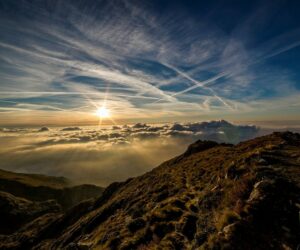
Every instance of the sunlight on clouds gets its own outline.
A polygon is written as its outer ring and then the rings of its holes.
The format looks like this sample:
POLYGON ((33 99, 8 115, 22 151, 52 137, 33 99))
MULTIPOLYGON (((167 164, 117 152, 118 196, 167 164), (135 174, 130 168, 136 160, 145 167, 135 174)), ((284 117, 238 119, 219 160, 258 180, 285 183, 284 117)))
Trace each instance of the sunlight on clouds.
POLYGON ((164 161, 184 152, 188 145, 198 139, 210 139, 220 141, 235 142, 256 136, 259 131, 255 126, 240 126, 231 124, 224 121, 185 123, 151 125, 140 123, 133 125, 91 127, 87 126, 77 127, 53 127, 31 128, 0 128, 0 168, 18 172, 39 173, 60 176, 66 176, 77 182, 94 183, 100 185, 106 185, 114 181, 120 181, 130 177, 142 174, 164 161))

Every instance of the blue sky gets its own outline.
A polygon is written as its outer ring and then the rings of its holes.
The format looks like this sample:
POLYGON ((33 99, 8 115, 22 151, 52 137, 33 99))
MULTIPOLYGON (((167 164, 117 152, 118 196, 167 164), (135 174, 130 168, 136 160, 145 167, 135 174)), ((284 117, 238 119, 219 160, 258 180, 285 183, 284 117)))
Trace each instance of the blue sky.
POLYGON ((92 124, 96 122, 95 110, 104 104, 110 111, 115 122, 159 121, 186 121, 212 119, 249 120, 300 120, 300 4, 295 1, 136 1, 123 0, 89 1, 27 1, 1 0, 0 8, 0 124, 92 124))

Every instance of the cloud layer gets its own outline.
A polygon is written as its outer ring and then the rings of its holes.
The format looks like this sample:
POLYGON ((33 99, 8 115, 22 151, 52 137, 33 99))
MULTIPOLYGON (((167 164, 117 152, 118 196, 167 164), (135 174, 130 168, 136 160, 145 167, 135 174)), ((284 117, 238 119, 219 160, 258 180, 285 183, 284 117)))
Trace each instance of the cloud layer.
POLYGON ((184 152, 188 145, 198 139, 208 139, 234 143, 254 137, 260 132, 256 126, 244 126, 234 125, 224 121, 211 121, 213 122, 148 125, 141 123, 129 126, 114 126, 100 129, 96 127, 64 128, 47 128, 39 129, 35 128, 21 129, 2 129, 0 133, 0 149, 0 168, 21 172, 38 173, 68 177, 80 183, 89 182, 101 185, 106 185, 114 181, 118 181, 144 173, 164 161, 184 152))

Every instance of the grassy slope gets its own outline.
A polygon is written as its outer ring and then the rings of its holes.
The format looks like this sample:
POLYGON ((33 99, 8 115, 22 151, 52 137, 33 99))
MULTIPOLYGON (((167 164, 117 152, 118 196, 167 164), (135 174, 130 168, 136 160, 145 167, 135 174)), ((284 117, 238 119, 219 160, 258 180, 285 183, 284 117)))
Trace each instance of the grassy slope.
POLYGON ((102 196, 93 204, 82 205, 67 212, 64 216, 54 219, 48 223, 39 221, 40 227, 30 226, 30 233, 23 231, 9 237, 0 239, 2 246, 14 245, 20 247, 29 247, 35 249, 67 249, 72 246, 81 249, 192 249, 198 248, 209 249, 275 249, 287 249, 296 247, 299 234, 298 209, 296 204, 300 204, 299 190, 300 186, 300 135, 289 133, 276 133, 233 146, 199 142, 191 146, 186 153, 164 163, 150 172, 122 183, 115 183, 106 188, 102 196))

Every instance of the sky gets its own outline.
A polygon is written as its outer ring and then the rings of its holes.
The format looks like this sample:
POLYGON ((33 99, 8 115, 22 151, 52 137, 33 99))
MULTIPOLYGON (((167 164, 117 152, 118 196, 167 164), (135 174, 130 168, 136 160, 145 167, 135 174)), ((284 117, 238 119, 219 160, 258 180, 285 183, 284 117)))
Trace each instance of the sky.
POLYGON ((17 125, 96 125, 100 120, 95 114, 99 107, 105 106, 110 114, 109 119, 104 119, 103 123, 112 124, 120 124, 141 122, 196 121, 215 119, 226 119, 238 121, 298 122, 300 117, 300 2, 291 0, 239 1, 144 0, 83 0, 79 1, 71 0, 0 0, 0 126, 17 125))

